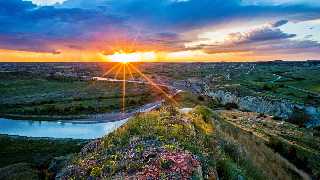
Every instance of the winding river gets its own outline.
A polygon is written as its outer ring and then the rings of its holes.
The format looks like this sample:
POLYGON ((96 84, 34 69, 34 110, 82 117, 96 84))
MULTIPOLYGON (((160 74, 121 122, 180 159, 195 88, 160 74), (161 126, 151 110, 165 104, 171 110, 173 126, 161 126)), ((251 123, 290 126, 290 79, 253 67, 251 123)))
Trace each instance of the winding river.
POLYGON ((135 114, 139 112, 147 112, 159 107, 163 101, 158 101, 158 102, 147 104, 129 113, 121 114, 123 113, 109 113, 96 115, 91 117, 87 119, 63 120, 59 121, 45 121, 23 120, 17 120, 2 118, 0 118, 0 134, 14 135, 30 137, 38 137, 61 138, 86 139, 93 139, 101 137, 113 131, 125 123, 131 117, 135 114))
POLYGON ((125 123, 127 119, 120 120, 120 121, 101 123, 82 123, 72 122, 50 121, 43 121, 21 120, 15 120, 0 118, 0 134, 17 135, 21 136, 34 137, 38 137, 61 138, 86 139, 92 139, 101 137, 111 132, 125 123))
MULTIPOLYGON (((101 114, 93 116, 87 119, 80 119, 65 121, 45 121, 23 120, 16 120, 4 118, 0 118, 0 134, 14 135, 30 137, 62 138, 85 139, 92 139, 101 137, 113 131, 125 123, 130 117, 139 112, 146 112, 150 111, 159 107, 164 100, 144 105, 131 112, 124 114, 119 113, 109 114, 101 114)), ((96 80, 107 81, 119 81, 119 80, 100 78, 95 77, 96 80)), ((145 83, 140 81, 129 81, 136 83, 145 83)), ((180 92, 181 91, 177 91, 176 94, 180 92)))

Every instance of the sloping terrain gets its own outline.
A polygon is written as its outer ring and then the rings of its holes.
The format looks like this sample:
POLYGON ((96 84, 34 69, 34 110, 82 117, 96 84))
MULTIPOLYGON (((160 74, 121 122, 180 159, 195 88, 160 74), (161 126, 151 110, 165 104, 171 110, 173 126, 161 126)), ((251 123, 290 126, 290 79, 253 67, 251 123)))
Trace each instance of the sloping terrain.
MULTIPOLYGON (((158 110, 147 113, 139 114, 132 118, 124 125, 112 133, 100 139, 93 141, 85 146, 80 153, 73 157, 57 174, 57 179, 121 179, 125 178, 136 179, 253 179, 311 179, 310 175, 315 178, 318 178, 317 167, 310 171, 307 169, 302 170, 295 165, 296 163, 289 161, 276 152, 264 136, 249 131, 245 128, 231 122, 228 118, 233 111, 213 111, 203 106, 198 106, 189 111, 180 111, 170 106, 166 106, 158 110)), ((242 116, 243 119, 249 118, 242 116)))
MULTIPOLYGON (((232 126, 236 129, 240 129, 248 134, 252 134, 256 139, 258 138, 265 144, 274 151, 280 154, 293 164, 299 168, 312 175, 316 179, 318 179, 320 175, 320 138, 317 130, 302 128, 295 125, 287 122, 274 120, 269 116, 252 112, 230 111, 220 111, 219 113, 220 117, 229 127, 232 126)), ((234 135, 235 130, 232 130, 234 135)))
POLYGON ((84 147, 81 152, 58 176, 63 179, 78 179, 90 177, 103 178, 108 178, 112 179, 121 177, 139 179, 156 178, 175 178, 173 179, 196 177, 217 177, 215 169, 214 157, 211 150, 214 146, 214 127, 210 121, 209 110, 200 108, 196 109, 193 113, 186 115, 181 114, 173 108, 167 108, 156 111, 138 115, 116 131, 101 139, 93 142, 84 147))

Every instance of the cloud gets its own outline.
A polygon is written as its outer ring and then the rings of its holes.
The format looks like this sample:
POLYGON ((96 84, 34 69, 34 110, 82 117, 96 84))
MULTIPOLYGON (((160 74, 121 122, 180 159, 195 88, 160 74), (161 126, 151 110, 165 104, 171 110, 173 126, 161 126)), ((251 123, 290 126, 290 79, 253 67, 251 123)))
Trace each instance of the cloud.
POLYGON ((58 4, 62 3, 67 0, 24 0, 27 1, 32 1, 32 3, 40 6, 44 6, 58 4))
POLYGON ((271 6, 288 5, 295 5, 299 4, 308 5, 320 5, 320 2, 312 0, 243 0, 242 3, 248 5, 267 5, 271 6))
POLYGON ((207 53, 212 54, 227 53, 248 52, 259 55, 266 54, 273 54, 277 53, 288 54, 292 54, 300 52, 310 53, 319 52, 320 50, 320 43, 316 41, 306 40, 297 40, 292 38, 296 36, 295 34, 288 34, 281 31, 280 29, 268 26, 266 26, 261 28, 257 28, 247 32, 241 32, 231 33, 227 36, 227 40, 222 43, 218 44, 203 44, 198 46, 198 49, 201 49, 207 53))
POLYGON ((184 31, 209 25, 214 25, 231 21, 248 20, 260 18, 272 18, 285 17, 289 20, 302 20, 320 17, 319 7, 307 6, 303 4, 299 4, 276 6, 269 4, 256 5, 255 3, 245 3, 241 0, 189 0, 185 1, 167 0, 110 0, 106 1, 102 0, 68 0, 58 7, 70 8, 103 9, 108 12, 124 16, 130 19, 131 24, 143 25, 148 28, 152 28, 157 30, 160 28, 167 30, 184 31))
MULTIPOLYGON (((136 46, 131 51, 155 50, 160 51, 177 51, 197 49, 203 49, 208 52, 238 51, 257 50, 262 49, 270 43, 274 46, 279 43, 289 43, 288 48, 299 48, 296 41, 291 39, 297 35, 283 32, 278 28, 290 22, 301 21, 320 18, 320 10, 318 6, 302 0, 297 3, 288 2, 284 3, 271 3, 248 0, 244 1, 240 0, 128 0, 54 0, 47 1, 41 0, 24 1, 19 0, 0 0, 0 48, 6 49, 56 53, 65 48, 80 50, 90 49, 99 52, 113 53, 114 48, 124 48, 130 44, 136 46), (266 20, 275 22, 268 26, 243 33, 238 32, 229 34, 229 40, 218 47, 211 44, 203 44, 196 47, 185 47, 184 44, 195 38, 183 36, 184 33, 210 26, 215 27, 228 23, 254 21, 266 20), (51 5, 49 6, 38 6, 40 5, 51 5)), ((314 47, 316 42, 306 41, 304 45, 308 44, 314 47)))
POLYGON ((47 45, 48 44, 49 44, 46 39, 36 39, 32 37, 29 37, 29 35, 18 35, 16 36, 0 36, 0 49, 11 49, 21 51, 27 51, 38 52, 47 53, 58 54, 61 53, 57 50, 47 45))
POLYGON ((303 40, 279 40, 281 41, 264 42, 260 42, 248 43, 240 45, 219 45, 221 46, 208 45, 201 47, 202 50, 207 53, 212 54, 227 53, 248 52, 259 55, 260 54, 268 54, 270 55, 278 53, 285 54, 305 53, 312 53, 319 52, 320 50, 320 43, 315 41, 303 40))
POLYGON ((1 49, 13 49, 21 50, 19 49, 34 51, 47 51, 41 49, 50 49, 49 51, 55 52, 57 50, 52 50, 54 45, 66 42, 72 42, 83 43, 84 46, 102 32, 109 33, 112 31, 119 30, 125 26, 123 23, 124 19, 116 16, 105 14, 98 10, 89 10, 73 8, 55 8, 51 6, 38 7, 30 2, 27 2, 19 0, 12 0, 8 1, 0 1, 0 6, 6 8, 0 8, 0 35, 4 40, 0 42, 1 49))
POLYGON ((238 32, 239 33, 233 33, 229 34, 228 38, 231 42, 230 43, 240 44, 243 43, 259 42, 264 41, 278 40, 292 38, 296 36, 295 34, 289 34, 282 32, 280 29, 276 28, 264 27, 262 28, 258 28, 251 31, 242 33, 238 32))
POLYGON ((281 20, 277 21, 273 23, 271 23, 271 26, 274 27, 279 27, 288 23, 290 21, 286 20, 281 20))

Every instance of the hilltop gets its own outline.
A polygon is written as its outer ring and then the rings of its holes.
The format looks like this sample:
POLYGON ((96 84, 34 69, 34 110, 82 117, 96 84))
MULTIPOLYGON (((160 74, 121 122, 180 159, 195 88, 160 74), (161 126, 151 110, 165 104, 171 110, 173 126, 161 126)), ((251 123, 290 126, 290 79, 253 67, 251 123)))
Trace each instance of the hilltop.
MULTIPOLYGON (((276 122, 271 116, 264 116, 254 113, 242 114, 237 110, 214 111, 204 106, 196 106, 195 108, 182 111, 170 106, 165 106, 160 109, 152 112, 139 114, 132 118, 124 125, 112 133, 100 139, 95 140, 83 147, 80 153, 73 156, 64 167, 57 174, 56 178, 61 179, 119 179, 123 178, 142 179, 241 179, 307 179, 311 176, 315 178, 319 177, 319 165, 316 159, 320 157, 318 148, 310 146, 312 139, 304 138, 289 139, 299 133, 301 137, 306 137, 307 132, 294 125, 287 123, 279 125, 279 127, 288 127, 295 128, 294 135, 290 136, 290 129, 286 130, 287 138, 276 133, 279 129, 271 131, 271 125, 278 126, 276 122), (251 128, 258 126, 252 122, 250 126, 244 127, 231 121, 236 116, 244 121, 251 121, 265 123, 257 128, 251 128), (300 163, 308 163, 308 166, 302 167, 300 163)), ((314 137, 315 142, 319 142, 319 137, 314 137)))

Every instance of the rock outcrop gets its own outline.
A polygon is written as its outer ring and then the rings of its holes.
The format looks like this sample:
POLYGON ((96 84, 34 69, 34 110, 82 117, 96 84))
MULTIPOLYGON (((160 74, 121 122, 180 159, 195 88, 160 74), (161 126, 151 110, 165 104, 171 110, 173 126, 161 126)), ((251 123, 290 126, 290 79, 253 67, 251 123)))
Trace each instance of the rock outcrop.
POLYGON ((284 100, 272 100, 262 97, 248 96, 240 97, 230 92, 219 90, 214 92, 209 92, 208 95, 218 100, 222 104, 224 105, 229 103, 233 103, 238 105, 239 109, 244 110, 268 114, 279 117, 285 119, 289 119, 293 113, 295 108, 299 109, 306 113, 309 117, 309 121, 304 124, 308 127, 320 126, 320 109, 315 107, 296 104, 294 104, 284 100))

